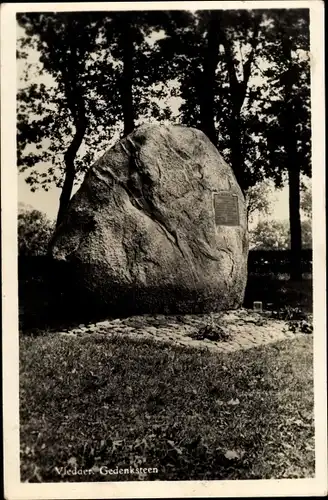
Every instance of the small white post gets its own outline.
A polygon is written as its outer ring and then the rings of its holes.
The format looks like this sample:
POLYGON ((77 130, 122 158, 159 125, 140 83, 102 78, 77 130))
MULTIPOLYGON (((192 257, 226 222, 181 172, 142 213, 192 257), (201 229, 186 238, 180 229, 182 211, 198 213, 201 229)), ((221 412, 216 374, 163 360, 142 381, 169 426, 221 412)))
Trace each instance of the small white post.
POLYGON ((253 310, 256 312, 261 312, 263 311, 262 302, 263 301, 254 301, 253 304, 253 310))

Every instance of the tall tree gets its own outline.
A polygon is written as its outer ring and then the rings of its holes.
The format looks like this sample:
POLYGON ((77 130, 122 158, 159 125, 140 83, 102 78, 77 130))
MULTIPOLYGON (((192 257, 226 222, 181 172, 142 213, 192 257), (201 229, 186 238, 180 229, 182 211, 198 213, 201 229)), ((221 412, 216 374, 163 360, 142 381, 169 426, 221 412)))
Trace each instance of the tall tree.
POLYGON ((122 118, 123 126, 123 135, 127 135, 132 132, 137 122, 146 119, 145 113, 150 112, 156 118, 160 118, 159 110, 155 102, 156 98, 161 97, 160 91, 152 91, 151 86, 164 80, 157 68, 152 54, 157 49, 151 41, 161 28, 165 14, 157 12, 124 11, 126 12, 114 12, 104 17, 103 28, 103 47, 107 54, 107 58, 102 65, 102 72, 107 72, 107 64, 110 64, 111 84, 105 85, 103 89, 99 88, 99 92, 108 97, 111 102, 113 89, 118 98, 119 112, 116 119, 122 118), (114 73, 112 66, 113 60, 115 68, 114 73), (111 95, 107 94, 109 88, 111 95))
POLYGON ((254 62, 256 58, 262 14, 251 11, 200 11, 193 14, 177 12, 171 14, 170 23, 166 29, 166 37, 160 42, 162 53, 167 55, 167 62, 162 60, 162 73, 166 78, 179 80, 180 94, 183 102, 180 108, 182 123, 200 128, 223 153, 226 159, 232 166, 239 183, 244 191, 250 186, 263 179, 263 172, 252 167, 248 173, 250 162, 246 162, 250 154, 248 150, 256 150, 256 143, 252 137, 247 139, 247 148, 243 147, 247 127, 242 109, 248 98, 248 90, 250 85, 254 62))
MULTIPOLYGON (((110 70, 109 74, 112 81, 109 87, 112 93, 112 86, 116 87, 119 98, 123 125, 123 131, 124 135, 128 135, 134 129, 135 121, 135 112, 133 94, 133 85, 135 65, 135 30, 133 24, 135 17, 134 12, 127 11, 125 12, 115 12, 104 16, 102 29, 104 34, 102 46, 106 53, 106 60, 102 62, 102 71, 107 71, 107 65, 109 62, 110 70), (115 63, 120 63, 120 67, 114 74, 111 66, 114 59, 115 63)), ((108 94, 108 85, 104 92, 108 94)))
MULTIPOLYGON (((67 16, 46 14, 55 27, 50 39, 44 15, 30 23, 20 24, 29 29, 25 45, 30 43, 28 37, 37 37, 37 46, 42 57, 43 69, 52 76, 54 84, 33 83, 19 93, 18 134, 20 169, 32 168, 36 161, 55 161, 41 179, 42 186, 57 179, 58 153, 67 152, 76 135, 75 145, 79 143, 77 129, 83 130, 81 123, 86 126, 81 145, 76 152, 74 161, 75 173, 88 168, 95 154, 103 148, 115 131, 129 133, 135 125, 145 121, 170 119, 174 115, 171 102, 180 103, 180 115, 178 120, 184 124, 201 128, 219 148, 232 166, 243 190, 266 178, 273 178, 277 186, 281 186, 286 172, 292 171, 286 151, 290 145, 286 140, 291 129, 290 110, 294 113, 293 127, 297 130, 297 160, 302 173, 309 173, 309 94, 308 59, 299 57, 299 47, 306 51, 307 21, 299 9, 274 11, 213 11, 121 12, 74 15, 74 30, 77 35, 73 41, 67 33, 67 16), (293 62, 288 66, 283 44, 291 42, 290 53, 293 62), (290 35, 290 40, 283 40, 284 31, 290 35), (291 87, 287 77, 288 71, 293 83, 291 87), (76 63, 75 75, 69 71, 76 63), (37 149, 28 149, 32 142, 37 149)), ((33 188, 40 175, 32 170, 28 179, 33 188)))
POLYGON ((277 76, 271 103, 267 109, 272 118, 267 129, 267 143, 271 158, 271 162, 280 166, 280 171, 286 172, 289 186, 289 209, 291 260, 291 279, 298 280, 302 279, 301 264, 302 234, 300 214, 300 204, 301 174, 311 175, 311 134, 310 111, 310 76, 309 53, 309 10, 292 9, 284 11, 270 12, 269 17, 266 57, 271 64, 270 72, 275 71, 277 76))
MULTIPOLYGON (((23 14, 18 16, 18 22, 24 28, 27 35, 23 47, 27 48, 35 42, 35 47, 40 54, 40 62, 45 70, 52 78, 55 83, 50 92, 43 83, 39 85, 41 91, 36 92, 36 84, 33 83, 18 94, 18 101, 27 103, 32 97, 31 106, 25 108, 25 112, 30 111, 35 115, 41 114, 41 119, 32 120, 35 128, 32 132, 28 129, 27 122, 30 118, 27 113, 19 115, 18 127, 19 165, 25 167, 29 159, 31 164, 35 164, 35 160, 47 160, 49 156, 30 153, 24 155, 23 151, 30 142, 35 141, 37 149, 42 149, 42 140, 48 137, 50 132, 58 140, 60 136, 60 123, 62 116, 53 116, 58 109, 65 108, 64 117, 69 112, 72 125, 71 138, 64 154, 65 165, 57 221, 57 226, 61 222, 70 199, 76 173, 76 157, 86 133, 88 122, 86 107, 86 86, 87 62, 89 54, 94 46, 98 28, 95 20, 77 13, 65 14, 23 14), (55 105, 46 116, 39 112, 40 100, 55 96, 56 90, 58 90, 59 99, 54 99, 55 105), (35 130, 40 124, 44 126, 39 131, 35 130)), ((59 141, 51 146, 54 153, 58 153, 61 148, 59 141)), ((31 184, 37 181, 38 177, 37 173, 30 180, 31 184)), ((50 167, 48 171, 54 177, 54 168, 50 167)), ((68 132, 67 125, 61 133, 68 132)))
POLYGON ((199 105, 201 129, 216 146, 218 141, 217 132, 215 125, 215 105, 216 83, 216 72, 219 56, 219 47, 220 33, 218 29, 218 25, 219 11, 208 11, 205 15, 205 21, 207 25, 205 34, 206 38, 203 58, 201 75, 198 81, 197 92, 199 105))
POLYGON ((245 174, 245 168, 243 152, 243 130, 241 113, 242 107, 245 101, 252 70, 252 65, 256 55, 256 50, 258 43, 260 24, 262 15, 256 11, 242 11, 235 13, 220 11, 218 19, 219 39, 224 48, 224 59, 226 66, 228 75, 230 100, 229 105, 230 116, 228 128, 230 146, 231 164, 238 182, 243 191, 247 190, 248 185, 245 174), (236 57, 237 47, 240 43, 242 36, 245 43, 250 45, 248 56, 240 57, 241 61, 236 57), (234 39, 235 33, 234 25, 240 26, 240 34, 236 40, 234 39), (241 62, 241 71, 239 70, 241 62))
POLYGON ((284 112, 282 118, 282 123, 284 131, 284 146, 288 165, 287 169, 288 173, 289 195, 290 233, 291 251, 292 255, 291 264, 291 279, 302 279, 301 261, 302 239, 300 212, 300 179, 301 171, 298 158, 297 137, 297 123, 294 115, 295 111, 295 102, 293 102, 293 88, 297 83, 297 71, 294 67, 292 51, 293 47, 288 30, 282 28, 281 38, 283 54, 286 65, 286 71, 282 74, 282 78, 284 97, 284 112))
POLYGON ((35 191, 40 186, 47 190, 52 183, 62 188, 57 223, 63 219, 72 191, 73 183, 79 178, 79 174, 85 172, 100 151, 109 146, 111 138, 121 132, 125 135, 132 131, 137 120, 141 121, 152 118, 167 119, 170 115, 169 107, 157 104, 163 97, 161 90, 151 87, 161 81, 161 76, 152 63, 152 51, 156 50, 149 34, 159 32, 165 13, 114 12, 110 13, 89 13, 25 14, 17 16, 19 24, 26 33, 19 41, 18 58, 27 59, 30 51, 40 55, 39 65, 27 61, 25 77, 26 86, 22 85, 18 93, 18 165, 21 171, 28 171, 27 181, 35 191))
MULTIPOLYGON (((79 79, 81 59, 81 46, 77 46, 78 35, 76 33, 78 27, 75 19, 69 16, 65 25, 64 38, 67 37, 66 60, 64 64, 60 64, 60 70, 65 89, 65 95, 67 100, 67 104, 72 116, 75 129, 75 134, 64 156, 65 166, 65 175, 61 194, 57 219, 57 225, 59 225, 63 219, 71 197, 76 172, 75 165, 75 159, 84 137, 87 127, 86 109, 83 88, 79 79)), ((45 38, 50 47, 52 42, 49 38, 52 32, 46 31, 47 35, 45 38)))
POLYGON ((134 110, 132 90, 133 80, 134 49, 133 34, 130 23, 126 22, 121 24, 120 42, 122 46, 123 58, 123 65, 121 87, 122 104, 124 125, 124 135, 127 135, 133 131, 135 122, 134 115, 134 110))

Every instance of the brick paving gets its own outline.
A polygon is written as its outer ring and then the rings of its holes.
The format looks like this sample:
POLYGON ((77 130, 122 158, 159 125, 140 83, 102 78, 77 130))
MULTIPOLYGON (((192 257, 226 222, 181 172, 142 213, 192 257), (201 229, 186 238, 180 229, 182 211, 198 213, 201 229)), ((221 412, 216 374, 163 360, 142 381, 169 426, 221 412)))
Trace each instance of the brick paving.
POLYGON ((203 315, 170 316, 158 315, 135 316, 127 318, 102 321, 92 324, 82 324, 68 331, 57 332, 62 335, 74 335, 78 336, 93 335, 121 335, 136 338, 150 338, 160 342, 172 342, 180 346, 208 349, 220 352, 230 352, 242 349, 246 349, 304 335, 303 333, 293 333, 289 331, 287 323, 282 320, 270 319, 266 315, 243 309, 231 311, 203 315), (214 341, 207 339, 199 340, 192 338, 200 328, 210 324, 219 325, 228 336, 227 340, 214 341))

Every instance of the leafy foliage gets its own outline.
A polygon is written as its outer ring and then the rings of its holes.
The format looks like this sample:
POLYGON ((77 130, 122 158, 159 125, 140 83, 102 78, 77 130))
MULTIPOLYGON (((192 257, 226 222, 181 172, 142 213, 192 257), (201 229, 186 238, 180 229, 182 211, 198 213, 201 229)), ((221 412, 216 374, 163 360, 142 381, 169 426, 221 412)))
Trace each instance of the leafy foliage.
POLYGON ((263 216, 267 216, 272 214, 272 207, 273 199, 272 201, 273 188, 272 183, 267 180, 258 183, 253 186, 249 187, 246 192, 246 202, 248 221, 251 222, 253 221, 255 215, 263 216))
POLYGON ((301 193, 301 209, 306 218, 307 218, 311 219, 312 215, 312 191, 310 187, 306 186, 304 186, 301 193))
POLYGON ((55 225, 47 218, 45 214, 37 210, 21 209, 18 214, 18 252, 19 256, 39 256, 47 254, 47 247, 55 225))
POLYGON ((156 17, 134 12, 95 13, 74 13, 39 14, 20 14, 17 21, 26 33, 18 41, 18 58, 26 60, 31 50, 39 54, 39 61, 25 65, 24 83, 18 93, 18 165, 22 171, 34 167, 26 181, 35 189, 39 184, 46 189, 54 182, 58 185, 62 185, 63 157, 74 134, 73 130, 82 108, 84 108, 86 127, 82 147, 75 163, 77 172, 85 172, 98 154, 107 147, 111 138, 122 131, 122 112, 123 100, 122 91, 123 65, 122 40, 127 39, 121 32, 129 25, 135 48, 134 54, 133 95, 134 114, 154 112, 157 108, 155 103, 149 108, 148 86, 149 76, 145 68, 151 68, 149 61, 150 43, 147 37, 151 28, 147 26, 147 19, 153 22, 152 31, 156 30, 156 17), (47 171, 40 173, 37 167, 41 165, 50 165, 47 171))
MULTIPOLYGON (((88 136, 91 132, 94 113, 90 112, 88 104, 90 97, 88 65, 91 51, 95 46, 97 31, 97 22, 80 13, 42 14, 18 14, 19 25, 25 29, 25 36, 19 40, 18 58, 27 58, 31 49, 39 53, 39 60, 37 64, 27 66, 25 77, 26 85, 21 87, 17 95, 18 109, 18 165, 22 170, 31 169, 27 182, 34 188, 39 184, 47 190, 52 182, 61 187, 62 183, 62 175, 64 168, 64 156, 74 136, 74 127, 76 128, 85 108, 85 119, 89 124, 88 136), (39 164, 48 167, 40 174, 39 164)), ((78 167, 82 166, 77 159, 78 167)))
POLYGON ((289 245, 289 230, 288 221, 262 220, 264 221, 259 221, 256 227, 250 231, 250 241, 253 248, 258 250, 263 249, 263 250, 270 249, 287 249, 289 245))
MULTIPOLYGON (((288 220, 261 220, 250 232, 250 241, 253 249, 256 250, 285 249, 290 248, 290 228, 288 220)), ((311 221, 307 220, 302 220, 302 237, 303 241, 302 244, 303 248, 312 248, 312 228, 311 221)))
POLYGON ((265 115, 267 149, 271 165, 276 165, 276 170, 273 176, 278 186, 282 179, 282 173, 297 167, 302 173, 311 176, 311 127, 310 104, 310 81, 309 24, 309 10, 291 9, 284 11, 283 17, 280 11, 272 11, 272 18, 268 20, 266 35, 266 56, 269 66, 264 74, 271 78, 275 77, 274 84, 270 86, 270 92, 265 115), (295 141, 295 157, 290 157, 290 146, 294 147, 293 141, 295 141))
POLYGON ((309 11, 305 9, 261 10, 159 11, 20 14, 17 21, 25 31, 18 44, 18 57, 25 62, 25 83, 18 92, 18 163, 33 191, 40 186, 47 190, 54 183, 63 187, 59 211, 64 211, 68 203, 74 182, 122 132, 127 133, 135 126, 146 121, 172 121, 202 129, 220 150, 233 169, 242 189, 259 196, 259 210, 270 211, 257 184, 271 178, 278 188, 289 181, 292 204, 290 213, 293 262, 298 263, 301 244, 300 205, 300 173, 311 176, 310 69, 309 38, 309 11), (29 62, 30 49, 40 55, 38 63, 29 62))
MULTIPOLYGON (((264 176, 272 176, 278 184, 282 181, 281 175, 285 165, 283 147, 278 147, 284 138, 283 126, 284 98, 282 88, 286 70, 290 71, 277 35, 284 33, 293 38, 294 59, 292 69, 294 77, 292 108, 300 137, 299 152, 305 172, 309 173, 309 70, 307 13, 298 9, 278 11, 271 9, 267 11, 199 11, 137 12, 53 14, 21 14, 17 20, 26 31, 19 43, 18 57, 27 60, 29 49, 33 48, 41 54, 37 73, 35 64, 28 63, 25 79, 32 82, 19 93, 19 137, 20 165, 30 166, 42 157, 46 161, 57 156, 63 149, 64 139, 72 133, 72 107, 68 106, 65 78, 70 61, 70 40, 67 27, 73 25, 77 54, 76 79, 84 96, 88 126, 85 148, 101 149, 100 144, 115 131, 122 130, 123 109, 122 101, 124 37, 121 32, 128 28, 133 45, 131 76, 133 114, 137 122, 152 119, 163 120, 172 118, 171 107, 164 104, 167 99, 180 99, 180 122, 205 129, 206 115, 213 122, 219 148, 232 163, 233 149, 232 135, 237 119, 243 158, 243 174, 246 186, 253 185, 264 176), (51 150, 47 146, 48 155, 39 149, 38 153, 22 155, 29 144, 40 144, 45 137, 51 139, 51 150), (35 79, 45 72, 51 75, 53 85, 36 84, 35 79), (39 118, 26 123, 28 109, 39 118), (212 102, 207 100, 207 90, 212 94, 212 102)), ((91 156, 79 159, 78 168, 88 168, 91 156)))
POLYGON ((308 314, 303 311, 301 307, 286 306, 274 311, 272 311, 271 316, 276 319, 283 320, 287 321, 288 330, 294 333, 298 333, 313 334, 313 325, 311 319, 308 314))
POLYGON ((195 334, 191 334, 192 338, 198 340, 202 340, 207 339, 213 341, 227 341, 231 338, 228 332, 227 332, 217 324, 212 321, 212 323, 206 325, 200 328, 195 334))

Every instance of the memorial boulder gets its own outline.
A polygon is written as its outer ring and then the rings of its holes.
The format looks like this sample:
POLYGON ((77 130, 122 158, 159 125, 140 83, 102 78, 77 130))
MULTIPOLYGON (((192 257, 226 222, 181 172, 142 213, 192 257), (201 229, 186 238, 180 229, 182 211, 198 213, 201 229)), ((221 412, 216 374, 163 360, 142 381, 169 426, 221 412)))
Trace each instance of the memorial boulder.
POLYGON ((139 127, 109 150, 90 168, 80 188, 71 200, 66 216, 54 235, 50 248, 51 258, 65 263, 67 270, 64 288, 83 308, 98 309, 109 315, 140 313, 194 313, 236 308, 242 305, 247 276, 248 239, 245 200, 231 169, 208 138, 199 130, 180 126, 149 124, 139 127))

